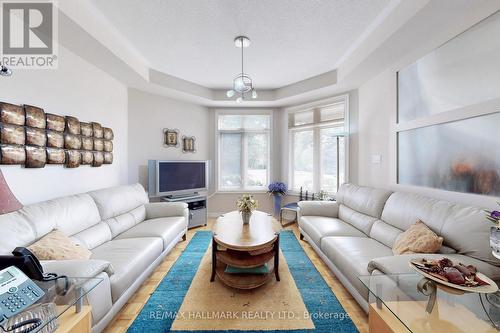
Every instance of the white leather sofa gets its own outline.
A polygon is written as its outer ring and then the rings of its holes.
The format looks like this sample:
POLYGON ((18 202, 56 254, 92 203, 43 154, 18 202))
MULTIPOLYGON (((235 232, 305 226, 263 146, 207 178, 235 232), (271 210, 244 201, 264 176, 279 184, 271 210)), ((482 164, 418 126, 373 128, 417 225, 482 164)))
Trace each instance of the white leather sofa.
POLYGON ((89 294, 88 301, 92 305, 93 325, 93 332, 101 332, 166 255, 187 232, 189 210, 185 203, 150 203, 143 187, 139 184, 115 187, 65 197, 27 206, 16 212, 0 216, 0 254, 10 254, 15 247, 22 246, 26 247, 54 229, 59 229, 78 243, 91 250, 93 256, 88 260, 42 261, 45 272, 53 272, 70 276, 89 276, 102 278, 103 282, 89 294))
POLYGON ((299 202, 299 226, 301 237, 309 243, 364 309, 368 311, 368 290, 363 286, 358 277, 362 275, 410 273, 414 271, 407 265, 410 259, 418 257, 441 257, 446 256, 462 263, 475 265, 480 271, 496 281, 500 281, 499 261, 492 256, 489 244, 489 230, 491 225, 486 219, 484 213, 480 208, 463 206, 414 194, 358 186, 350 184, 344 184, 336 195, 336 202, 306 201, 299 202), (415 223, 419 218, 436 233, 444 238, 444 242, 438 254, 415 254, 393 255, 392 247, 398 235, 415 223))

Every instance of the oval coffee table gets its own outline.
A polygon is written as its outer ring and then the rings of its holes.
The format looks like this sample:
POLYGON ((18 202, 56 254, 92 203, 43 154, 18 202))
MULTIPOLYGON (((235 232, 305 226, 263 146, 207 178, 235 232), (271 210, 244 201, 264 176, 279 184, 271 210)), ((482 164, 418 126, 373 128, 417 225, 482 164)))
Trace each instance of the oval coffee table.
POLYGON ((225 284, 236 289, 251 289, 256 288, 268 282, 273 275, 279 282, 279 233, 281 226, 269 214, 254 210, 249 224, 243 224, 241 215, 237 210, 218 217, 213 229, 212 252, 212 267, 211 282, 213 282, 216 275, 225 284), (266 264, 270 273, 261 274, 247 273, 225 273, 227 265, 242 269, 249 269, 258 267, 266 264))

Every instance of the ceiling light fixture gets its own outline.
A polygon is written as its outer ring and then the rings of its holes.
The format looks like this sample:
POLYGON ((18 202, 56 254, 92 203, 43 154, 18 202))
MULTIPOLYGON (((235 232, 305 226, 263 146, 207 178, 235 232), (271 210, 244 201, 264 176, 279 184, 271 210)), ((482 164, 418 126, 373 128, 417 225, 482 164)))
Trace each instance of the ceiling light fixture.
POLYGON ((258 96, 257 93, 253 86, 252 80, 249 75, 244 73, 244 56, 243 49, 250 46, 250 39, 245 36, 239 36, 234 39, 235 46, 241 49, 241 73, 236 76, 233 81, 233 87, 226 92, 227 97, 231 98, 237 94, 239 94, 236 100, 237 103, 242 103, 245 98, 245 93, 251 93, 251 97, 255 100, 258 96))
POLYGON ((11 76, 12 74, 12 70, 0 63, 0 75, 3 76, 11 76))

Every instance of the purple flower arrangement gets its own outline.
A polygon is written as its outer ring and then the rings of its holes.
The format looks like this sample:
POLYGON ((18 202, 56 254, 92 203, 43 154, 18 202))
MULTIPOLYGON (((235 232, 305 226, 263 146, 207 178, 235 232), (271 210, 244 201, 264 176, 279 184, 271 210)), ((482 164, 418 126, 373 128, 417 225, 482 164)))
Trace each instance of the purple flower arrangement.
POLYGON ((286 195, 287 189, 287 185, 281 182, 273 182, 268 185, 268 192, 266 192, 270 195, 279 195, 283 196, 286 195))
POLYGON ((500 227, 500 211, 496 211, 496 210, 491 211, 485 210, 487 216, 486 216, 488 220, 494 223, 498 226, 500 227))

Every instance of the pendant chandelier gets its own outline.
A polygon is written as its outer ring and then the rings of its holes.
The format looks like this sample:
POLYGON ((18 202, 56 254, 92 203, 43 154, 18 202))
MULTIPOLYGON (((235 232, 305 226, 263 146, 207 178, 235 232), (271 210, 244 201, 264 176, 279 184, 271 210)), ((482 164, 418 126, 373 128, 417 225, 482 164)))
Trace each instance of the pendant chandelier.
POLYGON ((245 36, 237 36, 234 41, 236 47, 241 48, 241 72, 234 78, 233 83, 232 89, 228 90, 226 94, 228 98, 238 95, 236 102, 238 103, 242 103, 246 96, 245 94, 250 94, 253 99, 257 98, 257 93, 253 86, 252 80, 249 75, 244 73, 244 54, 243 49, 250 45, 250 39, 245 36))

